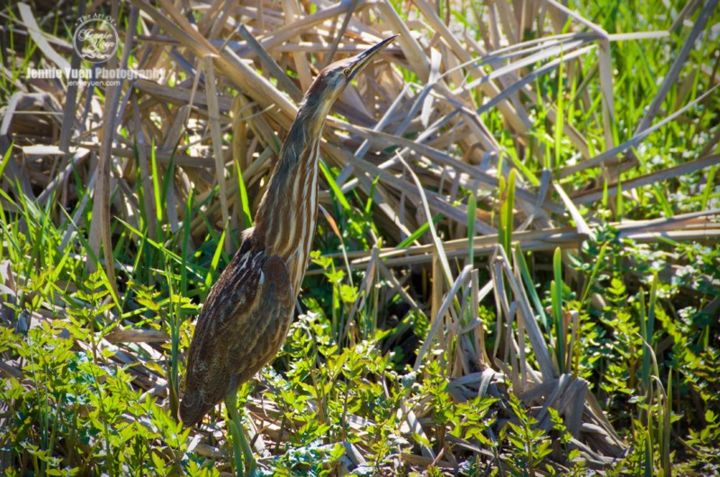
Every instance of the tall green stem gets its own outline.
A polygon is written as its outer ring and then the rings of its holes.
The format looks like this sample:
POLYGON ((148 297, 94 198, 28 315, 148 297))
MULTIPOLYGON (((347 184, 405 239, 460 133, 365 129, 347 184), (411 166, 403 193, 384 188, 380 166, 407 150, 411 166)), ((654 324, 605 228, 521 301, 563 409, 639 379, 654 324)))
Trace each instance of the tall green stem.
POLYGON ((256 463, 244 429, 241 420, 236 404, 237 387, 233 389, 227 396, 225 402, 229 418, 228 425, 232 438, 232 442, 236 471, 236 476, 241 477, 247 476, 252 477, 256 472, 256 463))

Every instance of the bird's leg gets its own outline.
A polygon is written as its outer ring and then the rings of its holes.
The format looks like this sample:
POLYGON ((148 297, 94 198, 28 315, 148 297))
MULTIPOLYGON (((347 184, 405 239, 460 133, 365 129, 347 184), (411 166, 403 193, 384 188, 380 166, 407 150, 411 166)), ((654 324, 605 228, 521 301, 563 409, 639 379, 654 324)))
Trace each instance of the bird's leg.
POLYGON ((242 477, 245 475, 252 477, 255 473, 256 465, 251 448, 243 427, 236 403, 237 395, 237 386, 231 386, 231 390, 226 397, 225 402, 229 418, 228 425, 232 436, 232 440, 236 471, 238 477, 242 477))

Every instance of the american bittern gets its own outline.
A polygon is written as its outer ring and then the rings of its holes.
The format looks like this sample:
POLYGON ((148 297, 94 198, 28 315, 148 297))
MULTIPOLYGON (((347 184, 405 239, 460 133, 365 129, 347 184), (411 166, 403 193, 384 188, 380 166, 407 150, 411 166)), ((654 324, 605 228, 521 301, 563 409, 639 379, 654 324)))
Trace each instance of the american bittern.
POLYGON ((345 88, 370 61, 372 57, 389 44, 396 36, 392 36, 351 58, 338 61, 323 69, 308 90, 288 134, 255 218, 255 227, 244 232, 241 246, 210 292, 199 316, 189 352, 185 392, 180 407, 181 420, 189 426, 199 422, 210 409, 228 395, 234 396, 237 386, 248 380, 275 356, 285 339, 292 319, 294 305, 307 265, 317 218, 319 149, 323 126, 333 104, 345 88))

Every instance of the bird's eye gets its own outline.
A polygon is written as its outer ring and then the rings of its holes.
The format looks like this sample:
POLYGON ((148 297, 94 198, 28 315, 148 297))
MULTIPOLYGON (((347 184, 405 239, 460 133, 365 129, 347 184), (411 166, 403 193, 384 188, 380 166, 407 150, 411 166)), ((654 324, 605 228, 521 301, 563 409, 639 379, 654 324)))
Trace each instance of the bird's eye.
POLYGON ((352 71, 350 67, 343 69, 343 74, 347 77, 349 77, 350 76, 352 71))

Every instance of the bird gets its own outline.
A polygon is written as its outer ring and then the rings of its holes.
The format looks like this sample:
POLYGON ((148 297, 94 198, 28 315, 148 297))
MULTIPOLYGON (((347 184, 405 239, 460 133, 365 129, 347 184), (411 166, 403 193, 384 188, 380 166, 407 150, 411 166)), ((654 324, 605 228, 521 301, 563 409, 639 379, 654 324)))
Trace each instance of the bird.
POLYGON ((184 392, 179 409, 180 418, 187 427, 199 423, 210 410, 224 399, 230 413, 237 387, 250 379, 272 359, 283 345, 293 317, 294 305, 307 267, 318 214, 318 162, 323 127, 333 105, 345 89, 381 50, 387 47, 398 35, 393 35, 351 57, 334 62, 321 71, 306 92, 285 140, 254 219, 254 226, 242 232, 240 247, 211 289, 198 317, 188 354, 184 392))

